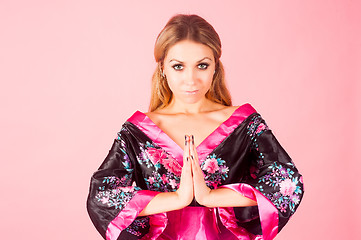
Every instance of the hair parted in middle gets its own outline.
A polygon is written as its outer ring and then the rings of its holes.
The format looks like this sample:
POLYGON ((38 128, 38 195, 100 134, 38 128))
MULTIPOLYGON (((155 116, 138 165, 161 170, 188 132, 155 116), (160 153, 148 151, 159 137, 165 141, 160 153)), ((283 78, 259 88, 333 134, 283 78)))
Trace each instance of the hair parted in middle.
POLYGON ((155 44, 154 53, 155 59, 158 64, 152 78, 151 100, 150 102, 149 111, 153 111, 157 109, 166 107, 171 101, 173 95, 163 74, 163 63, 169 49, 177 43, 183 40, 189 40, 206 45, 212 49, 215 61, 215 71, 210 89, 206 94, 206 98, 212 101, 226 106, 230 106, 232 105, 230 93, 226 87, 224 69, 220 60, 221 54, 221 42, 219 36, 212 26, 203 18, 197 15, 178 14, 172 17, 165 26, 158 36, 155 44))

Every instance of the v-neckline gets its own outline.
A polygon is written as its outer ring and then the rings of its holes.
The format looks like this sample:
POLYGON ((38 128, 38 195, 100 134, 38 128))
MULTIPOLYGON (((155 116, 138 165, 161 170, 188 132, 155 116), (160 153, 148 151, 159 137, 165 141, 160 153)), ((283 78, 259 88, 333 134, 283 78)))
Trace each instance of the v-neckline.
MULTIPOLYGON (((231 133, 233 132, 238 125, 242 122, 250 115, 256 111, 248 102, 236 108, 230 116, 224 121, 203 140, 196 148, 198 155, 199 160, 202 161, 231 133)), ((180 163, 182 164, 183 160, 184 149, 180 146, 144 113, 137 110, 127 121, 132 123, 136 126, 155 143, 162 148, 180 163)))

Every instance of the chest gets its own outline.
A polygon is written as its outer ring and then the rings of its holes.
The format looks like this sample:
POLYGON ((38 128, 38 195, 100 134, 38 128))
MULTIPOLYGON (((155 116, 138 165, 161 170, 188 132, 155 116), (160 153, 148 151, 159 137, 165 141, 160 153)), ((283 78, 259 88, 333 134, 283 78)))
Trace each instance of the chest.
POLYGON ((194 137, 195 146, 197 146, 204 140, 216 129, 221 125, 222 121, 207 116, 189 117, 184 116, 178 117, 171 116, 171 117, 167 116, 167 117, 158 118, 156 123, 176 144, 182 148, 184 148, 185 139, 185 135, 193 135, 194 137))

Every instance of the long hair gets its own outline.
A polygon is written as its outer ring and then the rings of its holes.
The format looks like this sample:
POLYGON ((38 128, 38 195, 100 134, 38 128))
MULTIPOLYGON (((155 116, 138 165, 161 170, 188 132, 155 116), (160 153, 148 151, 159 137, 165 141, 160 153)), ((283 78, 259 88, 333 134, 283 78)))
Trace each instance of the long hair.
POLYGON ((155 59, 158 64, 152 78, 151 97, 150 102, 149 111, 154 111, 159 108, 163 108, 169 105, 172 99, 172 92, 169 87, 165 77, 162 76, 163 63, 169 49, 178 42, 184 40, 189 40, 206 45, 212 49, 215 61, 215 71, 210 89, 205 96, 208 99, 212 101, 226 106, 230 106, 232 105, 230 93, 226 87, 224 69, 220 60, 221 54, 221 42, 219 36, 212 26, 203 18, 197 15, 191 15, 179 14, 172 17, 165 26, 158 36, 155 44, 154 53, 155 59))

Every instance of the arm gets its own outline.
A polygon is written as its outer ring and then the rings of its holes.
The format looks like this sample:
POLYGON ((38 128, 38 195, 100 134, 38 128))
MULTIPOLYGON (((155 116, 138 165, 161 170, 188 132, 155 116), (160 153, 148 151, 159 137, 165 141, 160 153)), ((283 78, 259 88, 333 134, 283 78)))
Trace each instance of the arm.
POLYGON ((209 194, 202 198, 197 200, 200 204, 210 208, 217 207, 237 207, 256 206, 257 202, 248 198, 237 192, 231 189, 225 188, 217 188, 219 189, 214 189, 209 191, 209 194))
POLYGON ((252 143, 251 147, 252 159, 249 176, 247 183, 255 189, 269 202, 273 205, 274 211, 276 211, 278 215, 278 232, 282 229, 295 212, 299 205, 304 193, 302 176, 288 154, 281 145, 267 125, 265 121, 260 115, 256 115, 248 127, 252 143))
POLYGON ((153 236, 157 236, 165 226, 162 221, 166 216, 162 214, 155 215, 151 221, 150 217, 138 217, 140 212, 142 212, 149 202, 161 192, 150 191, 137 185, 134 164, 135 162, 130 145, 126 137, 119 136, 114 142, 107 156, 99 168, 92 176, 87 203, 87 209, 90 217, 94 225, 104 239, 112 240, 121 239, 140 239, 148 233, 153 236), (158 224, 156 227, 158 232, 150 233, 154 224, 152 223, 155 218, 164 225, 158 224))
POLYGON ((196 149, 194 145, 194 141, 189 141, 188 147, 191 157, 190 156, 192 167, 193 180, 194 190, 194 194, 197 202, 202 205, 210 208, 217 207, 240 207, 253 206, 257 205, 257 202, 231 189, 227 188, 220 188, 211 190, 206 184, 204 178, 203 172, 200 166, 196 149))
POLYGON ((190 161, 184 160, 183 165, 181 176, 180 185, 177 191, 173 192, 164 192, 160 193, 153 198, 143 210, 138 216, 145 216, 165 212, 176 210, 183 208, 187 206, 192 202, 193 198, 193 192, 191 170, 191 165, 190 161))
POLYGON ((248 169, 243 176, 242 182, 223 185, 222 187, 229 188, 257 201, 257 208, 241 208, 237 207, 229 208, 219 208, 221 220, 225 226, 237 235, 236 227, 239 226, 244 228, 251 233, 257 235, 262 235, 263 239, 273 239, 284 226, 295 211, 301 201, 303 193, 303 186, 302 177, 295 166, 291 159, 272 133, 262 118, 259 114, 255 114, 250 120, 247 126, 248 143, 250 152, 247 157, 249 164, 248 169), (233 219, 231 224, 229 219, 233 219))
POLYGON ((142 211, 138 216, 146 216, 159 213, 171 211, 176 210, 183 208, 189 204, 183 203, 182 202, 176 192, 164 192, 157 194, 148 204, 142 211))
POLYGON ((204 206, 212 208, 215 207, 237 207, 256 206, 257 202, 231 189, 227 188, 220 188, 211 190, 206 184, 205 182, 203 173, 198 163, 198 157, 191 157, 192 161, 192 167, 194 186, 195 197, 198 203, 204 206))
POLYGON ((183 164, 179 188, 174 192, 164 192, 160 193, 153 198, 143 210, 139 215, 140 216, 152 215, 153 214, 171 211, 180 209, 185 207, 189 205, 192 201, 194 196, 193 193, 193 189, 191 163, 189 159, 189 152, 185 147, 185 152, 183 156, 183 164))

